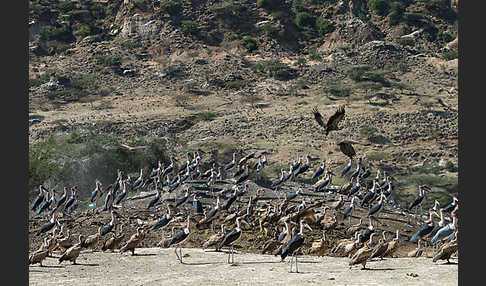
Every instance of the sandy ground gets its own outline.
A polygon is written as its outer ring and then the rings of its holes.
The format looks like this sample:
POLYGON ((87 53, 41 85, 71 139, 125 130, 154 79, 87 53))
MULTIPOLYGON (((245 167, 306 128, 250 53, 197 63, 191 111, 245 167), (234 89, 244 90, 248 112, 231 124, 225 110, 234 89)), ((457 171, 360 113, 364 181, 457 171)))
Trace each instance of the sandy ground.
POLYGON ((367 266, 370 270, 361 270, 361 265, 349 269, 347 258, 330 257, 302 256, 298 258, 299 273, 290 273, 289 257, 284 263, 280 263, 280 258, 272 255, 246 254, 235 254, 235 265, 227 264, 227 257, 225 253, 217 253, 212 250, 206 250, 191 248, 181 250, 184 256, 183 265, 178 262, 173 249, 153 248, 136 249, 135 256, 128 254, 83 251, 77 261, 78 265, 73 265, 69 262, 58 263, 57 258, 46 258, 42 267, 37 264, 29 266, 29 285, 198 285, 306 285, 310 284, 329 285, 458 285, 458 259, 451 259, 451 264, 444 264, 445 260, 433 263, 431 258, 391 258, 369 262, 367 266))

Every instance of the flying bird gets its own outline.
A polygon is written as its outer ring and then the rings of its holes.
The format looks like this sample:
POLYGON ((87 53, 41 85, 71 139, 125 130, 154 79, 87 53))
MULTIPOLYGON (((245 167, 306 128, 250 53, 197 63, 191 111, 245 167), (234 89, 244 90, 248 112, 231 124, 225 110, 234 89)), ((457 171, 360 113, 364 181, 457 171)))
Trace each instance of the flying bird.
POLYGON ((338 125, 344 118, 345 114, 345 110, 344 105, 341 105, 336 111, 333 115, 329 117, 327 123, 324 123, 323 117, 322 116, 319 112, 317 108, 318 107, 314 107, 313 112, 312 110, 315 119, 319 125, 325 129, 325 134, 328 135, 330 131, 339 130, 338 125))

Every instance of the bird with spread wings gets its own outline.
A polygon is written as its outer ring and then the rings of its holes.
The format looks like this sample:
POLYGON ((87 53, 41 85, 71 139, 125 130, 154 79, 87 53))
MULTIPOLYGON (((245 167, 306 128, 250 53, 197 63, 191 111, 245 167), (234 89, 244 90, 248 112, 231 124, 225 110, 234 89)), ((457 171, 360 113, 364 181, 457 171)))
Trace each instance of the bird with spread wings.
POLYGON ((344 105, 341 105, 335 112, 332 116, 330 116, 327 122, 328 123, 324 123, 324 120, 322 116, 319 112, 317 108, 318 107, 314 107, 313 112, 312 110, 315 119, 319 125, 325 129, 325 134, 328 135, 330 131, 340 130, 337 125, 344 119, 345 113, 345 109, 344 105))

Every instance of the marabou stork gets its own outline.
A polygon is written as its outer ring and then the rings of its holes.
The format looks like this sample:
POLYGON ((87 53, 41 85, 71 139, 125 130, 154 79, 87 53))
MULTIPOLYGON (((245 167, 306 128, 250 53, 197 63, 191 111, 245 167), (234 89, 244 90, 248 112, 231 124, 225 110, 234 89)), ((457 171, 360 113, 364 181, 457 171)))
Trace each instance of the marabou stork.
POLYGON ((341 177, 344 177, 347 172, 351 169, 352 163, 352 158, 349 158, 349 163, 342 169, 341 173, 341 177))
POLYGON ((162 189, 158 188, 157 182, 155 182, 156 195, 150 200, 148 205, 147 205, 146 209, 150 209, 151 207, 155 206, 155 205, 160 199, 161 194, 161 190, 162 189))
POLYGON ((231 169, 235 166, 236 162, 236 157, 237 153, 235 151, 233 154, 233 159, 229 163, 224 166, 224 170, 226 171, 231 169))
POLYGON ((183 263, 182 258, 183 258, 182 251, 180 244, 181 243, 188 237, 190 233, 191 223, 194 219, 190 216, 188 216, 187 221, 186 227, 172 237, 172 238, 169 242, 167 247, 174 245, 176 246, 174 250, 177 257, 180 263, 183 263), (177 252, 177 248, 179 248, 179 255, 177 252))
POLYGON ((38 195, 33 202, 31 208, 32 211, 34 211, 44 199, 44 190, 42 185, 40 185, 39 188, 39 193, 38 195))
POLYGON ((41 234, 49 231, 53 229, 56 224, 57 214, 57 212, 53 212, 51 216, 51 219, 38 230, 37 235, 41 235, 41 234))
POLYGON ((111 221, 107 224, 102 227, 100 231, 100 235, 103 236, 112 231, 114 227, 118 224, 118 221, 116 217, 117 213, 114 212, 116 211, 111 210, 111 221))
POLYGON ((343 219, 348 218, 349 218, 349 224, 351 221, 351 216, 354 209, 354 202, 356 197, 354 195, 351 200, 351 202, 349 206, 344 208, 343 213, 343 219))
POLYGON ((449 213, 454 210, 454 209, 456 206, 458 202, 457 196, 456 198, 454 195, 453 200, 450 204, 449 204, 441 208, 443 209, 445 213, 449 213))
MULTIPOLYGON (((432 232, 436 224, 435 220, 433 218, 433 214, 437 215, 431 208, 429 211, 429 219, 425 221, 423 225, 413 234, 410 240, 410 242, 414 243, 418 241, 418 240, 422 240, 422 238, 432 232)), ((427 243, 426 245, 426 257, 427 255, 427 243)))
POLYGON ((368 217, 373 217, 376 221, 380 222, 376 217, 376 216, 383 208, 383 202, 384 198, 386 201, 386 197, 382 192, 380 195, 380 200, 368 210, 368 217))
POLYGON ((249 178, 249 174, 248 165, 245 165, 245 173, 240 176, 240 177, 235 180, 234 185, 237 185, 245 181, 249 178))
POLYGON ((72 187, 71 190, 71 195, 64 205, 63 212, 67 211, 68 209, 74 202, 77 190, 76 187, 72 187))
POLYGON ((176 208, 185 203, 187 200, 190 194, 189 195, 189 191, 187 188, 185 194, 183 197, 177 198, 176 197, 175 204, 175 208, 176 208))
POLYGON ((124 181, 121 181, 122 187, 122 192, 119 193, 116 197, 113 202, 116 206, 117 205, 122 202, 122 200, 126 197, 127 193, 126 186, 126 181, 122 180, 124 181))
POLYGON ((63 195, 59 199, 56 204, 55 208, 57 209, 58 208, 64 203, 65 203, 65 202, 67 198, 67 189, 65 186, 63 190, 63 195))
POLYGON ((303 219, 299 221, 300 227, 300 231, 290 239, 286 245, 282 248, 282 251, 280 255, 281 259, 281 262, 284 261, 287 256, 292 255, 293 257, 290 262, 291 264, 290 272, 292 272, 293 260, 295 260, 296 272, 297 274, 298 272, 298 267, 296 251, 303 245, 305 238, 303 234, 304 227, 303 223, 303 219))
POLYGON ((229 209, 231 206, 236 200, 238 196, 238 190, 239 189, 235 188, 233 195, 227 199, 225 203, 222 208, 224 210, 229 210, 229 209))
POLYGON ((307 153, 306 158, 306 163, 302 164, 297 168, 293 174, 293 179, 294 179, 299 175, 304 173, 311 167, 310 162, 310 157, 307 153))
POLYGON ((229 253, 227 262, 229 265, 230 261, 230 256, 231 258, 231 263, 234 264, 234 256, 233 245, 241 236, 242 231, 241 228, 241 221, 242 217, 237 217, 236 220, 236 228, 235 228, 227 234, 225 236, 221 242, 217 245, 216 251, 220 251, 224 246, 231 246, 231 249, 229 253))
POLYGON ((96 201, 98 194, 101 194, 102 187, 101 183, 97 178, 95 181, 95 188, 91 193, 90 202, 92 203, 96 201))
POLYGON ((372 187, 364 196, 361 202, 360 206, 363 207, 369 203, 376 194, 376 180, 373 180, 372 187))
POLYGON ((196 214, 203 214, 204 212, 202 204, 197 198, 197 194, 195 192, 192 203, 195 215, 196 214))
POLYGON ((138 178, 133 182, 132 186, 132 190, 135 191, 140 188, 143 187, 144 183, 143 176, 143 168, 140 169, 140 174, 138 178))
POLYGON ((314 182, 315 179, 319 179, 317 178, 324 173, 325 168, 326 164, 326 159, 322 160, 321 164, 318 169, 316 169, 311 177, 311 182, 314 182))
POLYGON ((149 233, 157 229, 165 226, 173 219, 172 212, 174 210, 174 206, 172 204, 168 204, 167 207, 167 214, 161 218, 147 230, 147 233, 149 233))

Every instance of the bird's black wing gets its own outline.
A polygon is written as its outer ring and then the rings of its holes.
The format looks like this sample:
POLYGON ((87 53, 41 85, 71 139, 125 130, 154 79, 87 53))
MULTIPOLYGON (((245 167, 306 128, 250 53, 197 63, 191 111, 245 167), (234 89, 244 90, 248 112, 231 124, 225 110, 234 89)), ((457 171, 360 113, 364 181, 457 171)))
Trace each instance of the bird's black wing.
POLYGON ((317 107, 313 107, 315 108, 312 110, 314 117, 314 118, 321 127, 326 128, 326 124, 325 124, 322 116, 318 110, 317 107))
POLYGON ((326 131, 329 132, 333 130, 338 130, 338 125, 344 118, 345 114, 345 110, 344 105, 341 105, 336 111, 328 120, 327 124, 326 125, 326 131))

